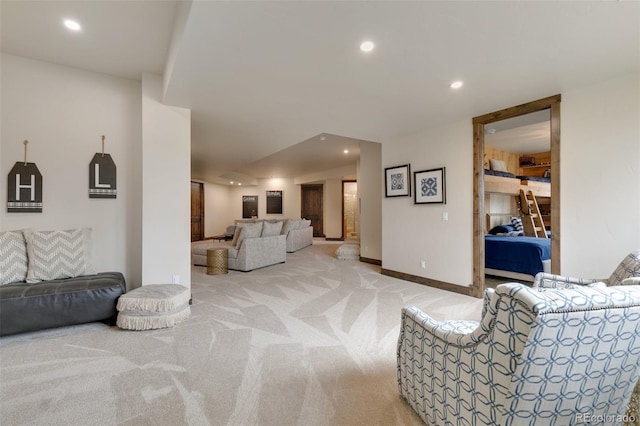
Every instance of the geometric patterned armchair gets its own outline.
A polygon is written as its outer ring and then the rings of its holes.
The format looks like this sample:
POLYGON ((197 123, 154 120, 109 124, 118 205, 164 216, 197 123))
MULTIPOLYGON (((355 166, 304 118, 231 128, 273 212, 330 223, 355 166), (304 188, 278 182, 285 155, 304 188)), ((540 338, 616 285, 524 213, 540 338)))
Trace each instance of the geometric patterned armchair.
MULTIPOLYGON (((617 267, 608 279, 587 279, 578 277, 562 276, 544 273, 540 273, 535 276, 533 287, 548 288, 573 288, 577 285, 586 285, 598 282, 602 282, 609 286, 628 285, 636 285, 640 284, 640 249, 637 249, 626 256, 617 267)), ((625 425, 640 426, 640 382, 638 382, 633 393, 627 414, 625 425)))
POLYGON ((571 287, 575 285, 584 285, 596 282, 603 282, 609 286, 615 286, 631 284, 640 284, 640 249, 632 252, 624 258, 608 279, 589 279, 548 274, 549 273, 538 273, 535 277, 533 287, 558 288, 571 287))
POLYGON ((620 423, 627 410, 634 386, 640 378, 640 285, 608 287, 601 285, 561 289, 532 288, 521 284, 502 284, 488 294, 481 321, 435 321, 415 307, 409 306, 402 309, 402 320, 397 352, 399 390, 402 396, 427 424, 432 425, 548 425, 599 424, 598 419, 607 419, 611 424, 620 423))

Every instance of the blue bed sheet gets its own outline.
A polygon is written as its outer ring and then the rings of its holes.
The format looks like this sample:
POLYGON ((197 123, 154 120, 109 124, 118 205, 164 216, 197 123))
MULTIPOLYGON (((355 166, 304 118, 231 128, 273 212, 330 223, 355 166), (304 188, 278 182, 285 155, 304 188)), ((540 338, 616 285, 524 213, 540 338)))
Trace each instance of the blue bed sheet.
POLYGON ((485 267, 494 269, 503 270, 527 274, 535 276, 539 272, 543 272, 543 266, 542 261, 550 259, 551 255, 551 239, 519 236, 518 237, 508 236, 485 235, 485 267))

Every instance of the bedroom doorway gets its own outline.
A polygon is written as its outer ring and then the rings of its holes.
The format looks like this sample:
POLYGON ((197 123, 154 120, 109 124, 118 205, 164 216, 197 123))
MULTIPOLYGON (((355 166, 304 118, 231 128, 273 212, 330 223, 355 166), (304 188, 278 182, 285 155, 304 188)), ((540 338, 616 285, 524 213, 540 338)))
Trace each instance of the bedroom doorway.
POLYGON ((482 297, 485 286, 485 232, 487 225, 485 206, 485 132, 490 126, 502 121, 542 111, 548 111, 550 118, 550 155, 548 168, 550 174, 553 178, 550 183, 551 197, 550 217, 549 222, 553 231, 551 235, 551 272, 557 274, 560 270, 560 124, 560 107, 561 95, 550 97, 494 112, 473 118, 474 156, 474 211, 473 224, 474 228, 473 241, 473 282, 470 288, 470 295, 477 297, 482 297))
POLYGON ((358 230, 359 226, 358 221, 358 214, 357 181, 342 181, 342 191, 343 195, 342 206, 343 215, 342 232, 342 240, 358 240, 358 230))

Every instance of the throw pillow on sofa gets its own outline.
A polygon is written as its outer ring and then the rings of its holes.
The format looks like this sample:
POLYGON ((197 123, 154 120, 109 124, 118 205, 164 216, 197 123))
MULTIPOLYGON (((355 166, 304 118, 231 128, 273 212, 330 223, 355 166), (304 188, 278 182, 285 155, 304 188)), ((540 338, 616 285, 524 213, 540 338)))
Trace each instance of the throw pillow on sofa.
POLYGON ((281 234, 281 231, 283 226, 283 222, 282 221, 270 222, 266 222, 266 220, 263 224, 262 235, 263 237, 270 236, 277 236, 281 234))
MULTIPOLYGON (((231 242, 231 246, 239 246, 238 240, 242 229, 246 227, 251 227, 255 231, 251 233, 254 233, 258 226, 261 234, 262 231, 263 221, 256 222, 252 220, 252 221, 243 222, 239 222, 234 226, 236 226, 233 238, 231 242)), ((260 236, 260 234, 257 235, 260 236)))
POLYGON ((22 282, 26 280, 28 264, 27 259, 27 254, 26 243, 22 231, 10 231, 0 233, 0 285, 18 282, 22 282))
POLYGON ((311 226, 311 220, 306 219, 302 219, 299 224, 298 230, 299 229, 303 229, 308 227, 311 226))
POLYGON ((301 219, 286 219, 283 225, 281 233, 283 235, 287 235, 290 230, 300 229, 299 228, 301 219))
POLYGON ((239 249, 241 244, 244 239, 251 238, 257 238, 261 236, 263 227, 263 221, 258 223, 249 223, 245 224, 239 229, 241 229, 237 239, 235 247, 239 249))
POLYGON ((91 247, 91 228, 86 228, 60 231, 42 231, 24 230, 24 236, 27 244, 28 266, 26 281, 32 283, 47 280, 61 279, 96 274, 92 266, 91 247))

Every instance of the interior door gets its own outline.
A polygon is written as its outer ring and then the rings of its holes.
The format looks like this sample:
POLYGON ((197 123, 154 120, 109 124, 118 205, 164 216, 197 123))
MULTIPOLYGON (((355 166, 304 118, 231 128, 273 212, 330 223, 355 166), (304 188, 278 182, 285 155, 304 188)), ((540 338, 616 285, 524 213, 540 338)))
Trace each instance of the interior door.
POLYGON ((204 239, 204 195, 203 184, 199 182, 192 182, 191 183, 191 241, 199 241, 204 239))
POLYGON ((301 200, 301 217, 307 219, 311 220, 311 225, 313 228, 313 237, 324 237, 323 224, 323 184, 309 184, 307 185, 302 185, 301 200))

